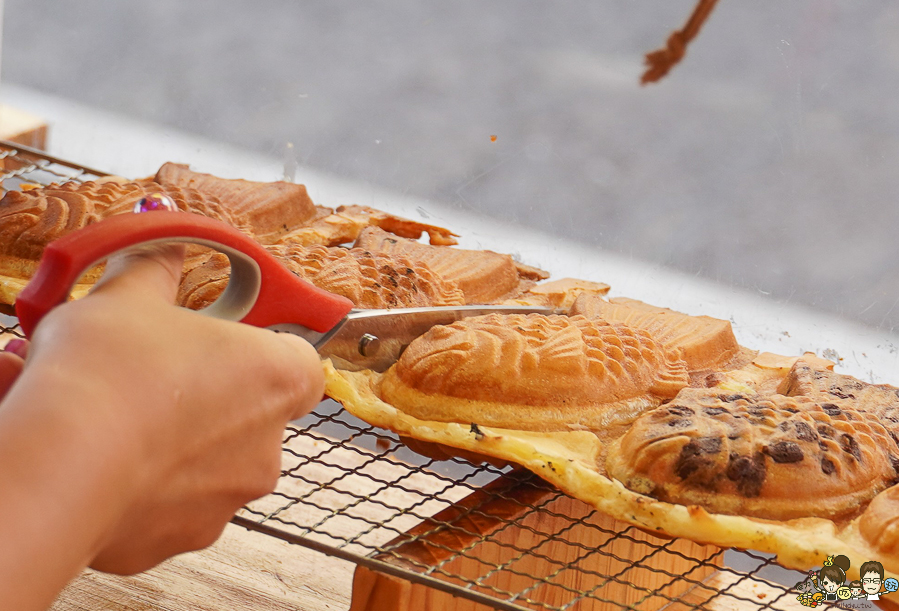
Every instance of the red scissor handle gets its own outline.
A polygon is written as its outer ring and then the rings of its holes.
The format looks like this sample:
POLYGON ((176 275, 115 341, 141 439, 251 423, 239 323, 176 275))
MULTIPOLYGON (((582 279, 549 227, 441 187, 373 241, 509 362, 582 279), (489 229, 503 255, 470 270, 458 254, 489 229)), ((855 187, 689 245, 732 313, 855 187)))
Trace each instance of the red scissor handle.
POLYGON ((142 244, 169 242, 186 242, 206 245, 229 256, 232 270, 228 286, 220 298, 201 313, 262 327, 283 323, 298 324, 318 332, 324 332, 335 326, 354 307, 351 301, 318 288, 299 278, 252 239, 225 223, 192 213, 160 211, 112 216, 58 239, 47 246, 34 277, 16 300, 15 308, 22 330, 30 337, 39 322, 51 309, 65 302, 78 279, 91 267, 120 250, 142 244))

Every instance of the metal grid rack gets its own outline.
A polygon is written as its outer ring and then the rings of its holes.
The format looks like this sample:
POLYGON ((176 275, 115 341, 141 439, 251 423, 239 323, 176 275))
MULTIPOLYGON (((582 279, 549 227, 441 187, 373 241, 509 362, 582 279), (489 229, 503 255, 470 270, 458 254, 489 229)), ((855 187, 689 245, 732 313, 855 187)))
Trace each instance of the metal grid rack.
MULTIPOLYGON (((664 539, 614 521, 529 474, 508 465, 474 464, 422 446, 417 453, 395 435, 361 422, 332 401, 325 401, 311 414, 287 428, 283 446, 283 472, 276 492, 245 507, 233 520, 240 526, 358 564, 355 585, 374 593, 385 576, 407 584, 406 594, 427 601, 430 608, 462 608, 462 598, 471 609, 493 608, 507 610, 546 609, 571 611, 630 609, 795 609, 797 596, 790 586, 805 579, 803 574, 781 568, 767 555, 714 548, 682 540, 664 539), (448 594, 440 607, 434 591, 448 594)), ((0 181, 5 190, 103 177, 105 173, 49 156, 26 147, 0 142, 0 181)), ((355 599, 353 609, 392 609, 383 599, 373 607, 355 599)), ((0 330, 21 336, 12 319, 0 330)))

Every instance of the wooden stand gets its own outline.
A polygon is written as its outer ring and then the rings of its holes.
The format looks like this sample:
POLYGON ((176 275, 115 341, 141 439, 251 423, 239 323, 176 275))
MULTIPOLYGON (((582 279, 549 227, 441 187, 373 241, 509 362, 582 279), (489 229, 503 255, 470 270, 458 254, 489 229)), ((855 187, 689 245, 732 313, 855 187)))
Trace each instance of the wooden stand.
POLYGON ((0 105, 0 139, 42 150, 46 149, 48 128, 46 122, 42 119, 33 115, 5 105, 0 105))
MULTIPOLYGON (((721 557, 720 549, 683 540, 665 541, 600 514, 584 503, 547 488, 534 476, 510 486, 508 481, 495 482, 388 544, 397 554, 378 556, 382 560, 421 572, 421 566, 439 567, 438 578, 464 586, 482 578, 472 590, 506 600, 502 593, 525 593, 513 603, 530 608, 529 602, 562 607, 576 599, 579 591, 595 596, 580 598, 575 607, 579 611, 597 611, 629 605, 644 611, 658 610, 717 572, 715 562, 721 557), (436 530, 436 522, 452 526, 436 530)), ((427 610, 486 611, 489 607, 419 584, 381 574, 360 566, 355 571, 351 611, 400 611, 427 610)))

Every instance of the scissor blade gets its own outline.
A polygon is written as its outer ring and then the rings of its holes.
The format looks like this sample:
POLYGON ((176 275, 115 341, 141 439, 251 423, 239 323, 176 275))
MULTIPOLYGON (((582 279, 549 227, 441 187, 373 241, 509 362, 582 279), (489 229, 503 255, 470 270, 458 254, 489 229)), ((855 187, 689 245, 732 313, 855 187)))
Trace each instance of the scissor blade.
POLYGON ((514 313, 534 313, 551 314, 555 310, 545 307, 517 306, 454 306, 450 307, 430 307, 383 310, 353 310, 346 318, 344 323, 321 339, 316 347, 321 356, 331 358, 336 367, 347 369, 369 369, 382 372, 389 368, 400 356, 403 350, 415 339, 436 325, 446 325, 466 318, 493 313, 509 314, 514 313))

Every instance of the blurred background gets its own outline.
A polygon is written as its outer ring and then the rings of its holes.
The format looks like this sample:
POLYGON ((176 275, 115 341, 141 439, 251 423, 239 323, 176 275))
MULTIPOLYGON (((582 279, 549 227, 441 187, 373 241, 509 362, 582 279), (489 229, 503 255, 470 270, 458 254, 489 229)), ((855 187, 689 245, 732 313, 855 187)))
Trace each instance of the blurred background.
POLYGON ((893 204, 899 189, 899 4, 885 0, 781 0, 773 4, 721 0, 682 63, 657 85, 639 86, 644 53, 656 49, 689 18, 695 0, 523 3, 514 1, 430 3, 407 0, 379 0, 366 3, 210 0, 98 1, 5 0, 2 80, 121 114, 174 127, 356 180, 539 229, 554 235, 749 290, 785 302, 807 305, 888 331, 899 325, 899 207, 893 204))

